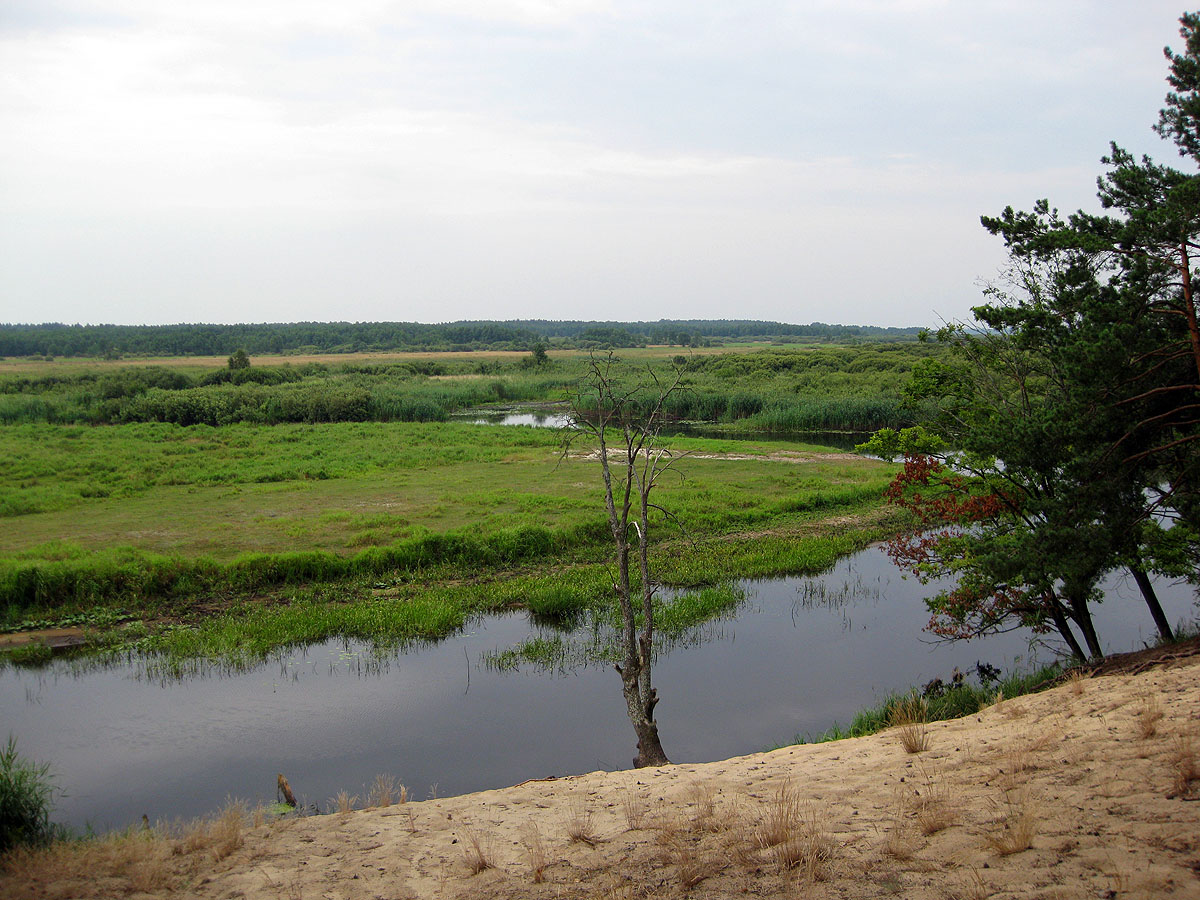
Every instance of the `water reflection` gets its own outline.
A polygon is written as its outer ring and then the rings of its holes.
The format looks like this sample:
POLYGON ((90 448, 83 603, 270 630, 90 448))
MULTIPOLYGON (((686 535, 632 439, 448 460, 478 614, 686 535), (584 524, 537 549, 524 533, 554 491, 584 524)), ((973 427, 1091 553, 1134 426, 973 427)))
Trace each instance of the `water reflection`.
MULTIPOLYGON (((121 827, 140 820, 204 814, 219 808, 227 795, 272 802, 277 772, 285 772, 302 803, 325 805, 341 790, 364 796, 378 773, 392 773, 422 800, 434 784, 441 795, 498 787, 532 778, 627 766, 632 743, 618 678, 601 651, 600 628, 565 632, 534 626, 523 613, 486 618, 443 642, 382 653, 360 643, 337 641, 284 652, 249 672, 197 666, 187 680, 165 678, 141 661, 83 671, 62 660, 41 671, 0 671, 0 718, 27 755, 51 762, 68 794, 60 804, 60 818, 76 826, 121 827), (577 657, 545 670, 523 664, 501 672, 485 661, 533 636, 556 637, 577 657)), ((734 616, 669 635, 661 646, 655 676, 662 700, 656 711, 664 743, 676 762, 708 761, 760 750, 798 734, 819 734, 890 692, 984 662, 1006 669, 1052 655, 1053 649, 1030 647, 1027 634, 1012 633, 969 643, 938 643, 925 634, 924 587, 901 578, 879 548, 846 559, 823 577, 749 583, 734 616)), ((1110 649, 1129 649, 1153 640, 1153 626, 1133 584, 1116 579, 1097 611, 1097 624, 1110 649)), ((1171 623, 1195 617, 1190 588, 1160 588, 1171 623)))
MULTIPOLYGON (((707 437, 729 439, 795 441, 850 451, 870 437, 871 432, 833 431, 804 431, 774 432, 758 430, 736 431, 727 426, 699 423, 676 423, 665 426, 661 432, 665 435, 707 437)), ((550 408, 489 410, 482 409, 468 410, 453 415, 453 419, 474 424, 563 428, 569 425, 570 419, 564 407, 550 408)))
POLYGON ((521 425, 533 427, 562 428, 569 424, 569 416, 565 410, 528 409, 526 410, 505 410, 501 411, 469 410, 464 413, 457 414, 454 418, 474 424, 489 425, 507 425, 516 426, 521 425))

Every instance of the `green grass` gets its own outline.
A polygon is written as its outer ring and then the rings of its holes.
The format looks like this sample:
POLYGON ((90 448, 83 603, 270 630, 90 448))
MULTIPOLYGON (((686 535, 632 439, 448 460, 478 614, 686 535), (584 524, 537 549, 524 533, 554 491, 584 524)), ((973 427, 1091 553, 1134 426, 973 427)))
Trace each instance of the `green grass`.
MULTIPOLYGON (((99 428, 20 426, 0 430, 0 451, 21 462, 0 473, 0 495, 33 505, 42 490, 45 511, 0 519, 0 597, 8 624, 60 606, 79 613, 92 605, 227 592, 243 594, 289 585, 449 566, 457 579, 529 562, 589 562, 604 557, 609 542, 596 463, 578 456, 560 458, 560 437, 550 430, 449 424, 341 423, 307 427, 133 425, 99 428), (106 478, 115 486, 107 495, 78 488, 106 478), (327 477, 312 480, 303 474, 319 459, 327 477), (284 472, 281 482, 263 478, 264 472, 284 472), (175 450, 198 446, 199 455, 175 450)), ((658 538, 690 544, 753 531, 761 540, 758 554, 745 549, 737 557, 741 575, 755 576, 802 568, 811 546, 773 540, 772 531, 792 532, 822 518, 862 515, 877 508, 892 467, 865 459, 821 456, 803 444, 680 438, 671 446, 696 455, 681 462, 681 478, 665 480, 657 498, 677 519, 657 526, 658 538)), ((666 559, 667 580, 684 585, 710 582, 724 566, 692 551, 666 559)))
POLYGON ((10 735, 5 746, 0 751, 0 854, 21 845, 40 845, 65 836, 65 832, 50 821, 56 791, 48 764, 35 763, 18 752, 15 737, 10 735))
MULTIPOLYGON (((995 702, 998 696, 1010 698, 1040 691, 1053 686, 1063 673, 1063 668, 1056 663, 1027 672, 1017 672, 986 686, 965 681, 956 686, 951 686, 939 695, 925 697, 928 721, 943 721, 973 714, 995 702)), ((812 736, 795 736, 794 744, 817 743, 875 734, 889 727, 896 707, 921 693, 917 688, 905 692, 891 694, 878 704, 864 709, 855 714, 848 726, 844 727, 836 723, 823 734, 812 736)))

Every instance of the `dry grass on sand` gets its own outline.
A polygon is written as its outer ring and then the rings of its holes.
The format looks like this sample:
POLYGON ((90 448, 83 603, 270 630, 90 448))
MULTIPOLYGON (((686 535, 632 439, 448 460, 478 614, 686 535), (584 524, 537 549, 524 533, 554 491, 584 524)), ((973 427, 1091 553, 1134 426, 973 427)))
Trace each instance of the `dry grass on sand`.
POLYGON ((739 896, 961 898, 1200 898, 1200 659, 1195 656, 1141 672, 1080 679, 1039 695, 1009 699, 963 720, 928 724, 926 748, 909 754, 892 733, 820 745, 794 747, 716 763, 578 776, 471 795, 256 825, 239 812, 227 812, 220 823, 168 836, 142 833, 14 858, 0 882, 0 897, 84 898, 109 896, 368 900, 372 898, 730 898, 739 896))

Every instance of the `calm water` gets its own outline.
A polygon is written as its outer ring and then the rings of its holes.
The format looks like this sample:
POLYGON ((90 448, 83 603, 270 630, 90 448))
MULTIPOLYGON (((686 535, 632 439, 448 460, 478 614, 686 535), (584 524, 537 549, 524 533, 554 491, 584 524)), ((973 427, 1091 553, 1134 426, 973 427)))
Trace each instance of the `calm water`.
MULTIPOLYGON (((665 434, 703 436, 722 438, 745 438, 763 440, 788 440, 821 445, 851 452, 856 445, 869 439, 871 432, 848 432, 826 431, 777 433, 758 431, 741 433, 733 432, 717 427, 692 424, 667 425, 663 430, 665 434)), ((454 416, 456 420, 485 425, 500 425, 557 428, 567 427, 569 420, 568 414, 558 410, 536 409, 515 409, 503 411, 470 410, 454 416)))
MULTIPOLYGON (((68 795, 59 802, 57 819, 77 826, 120 827, 140 820, 204 815, 220 807, 227 796, 273 802, 276 772, 285 772, 298 796, 323 806, 342 789, 362 796, 377 773, 390 773, 406 784, 417 799, 509 785, 531 778, 628 767, 635 748, 615 671, 593 666, 569 674, 492 672, 480 657, 514 645, 535 631, 524 614, 487 618, 461 636, 379 660, 364 647, 333 642, 289 653, 251 672, 164 683, 146 678, 134 664, 78 675, 63 661, 39 672, 0 671, 0 720, 25 754, 51 763, 68 795)), ((1012 634, 966 644, 931 644, 925 634, 924 587, 900 577, 879 548, 850 557, 818 579, 783 579, 749 585, 748 600, 733 619, 704 625, 693 642, 662 657, 654 672, 662 699, 657 710, 664 747, 676 762, 707 761, 761 750, 798 734, 817 734, 885 694, 984 661, 1007 669, 1032 662, 1026 635, 1012 634)), ((1133 584, 1117 579, 1097 616, 1101 636, 1112 650, 1131 649, 1152 638, 1152 626, 1133 584)), ((1191 589, 1179 587, 1160 591, 1171 622, 1195 617, 1191 589)))

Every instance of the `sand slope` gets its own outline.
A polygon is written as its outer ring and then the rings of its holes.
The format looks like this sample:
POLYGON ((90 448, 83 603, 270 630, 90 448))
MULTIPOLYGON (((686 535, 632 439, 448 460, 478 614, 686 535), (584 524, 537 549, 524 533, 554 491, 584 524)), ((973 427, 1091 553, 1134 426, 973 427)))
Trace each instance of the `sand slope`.
POLYGON ((1181 777, 1200 751, 1200 663, 1194 658, 1143 673, 1078 680, 1042 694, 1009 700, 967 719, 929 726, 927 751, 907 754, 896 732, 823 745, 797 747, 715 763, 582 776, 459 797, 280 823, 250 833, 243 848, 194 892, 199 896, 317 898, 752 896, 782 893, 816 897, 1200 897, 1200 783, 1183 792, 1181 777), (1024 828, 1032 832, 1030 849, 1018 850, 1024 828), (493 867, 477 872, 479 849, 493 867), (764 847, 790 830, 792 841, 764 847), (533 869, 544 864, 542 883, 534 883, 533 869))

